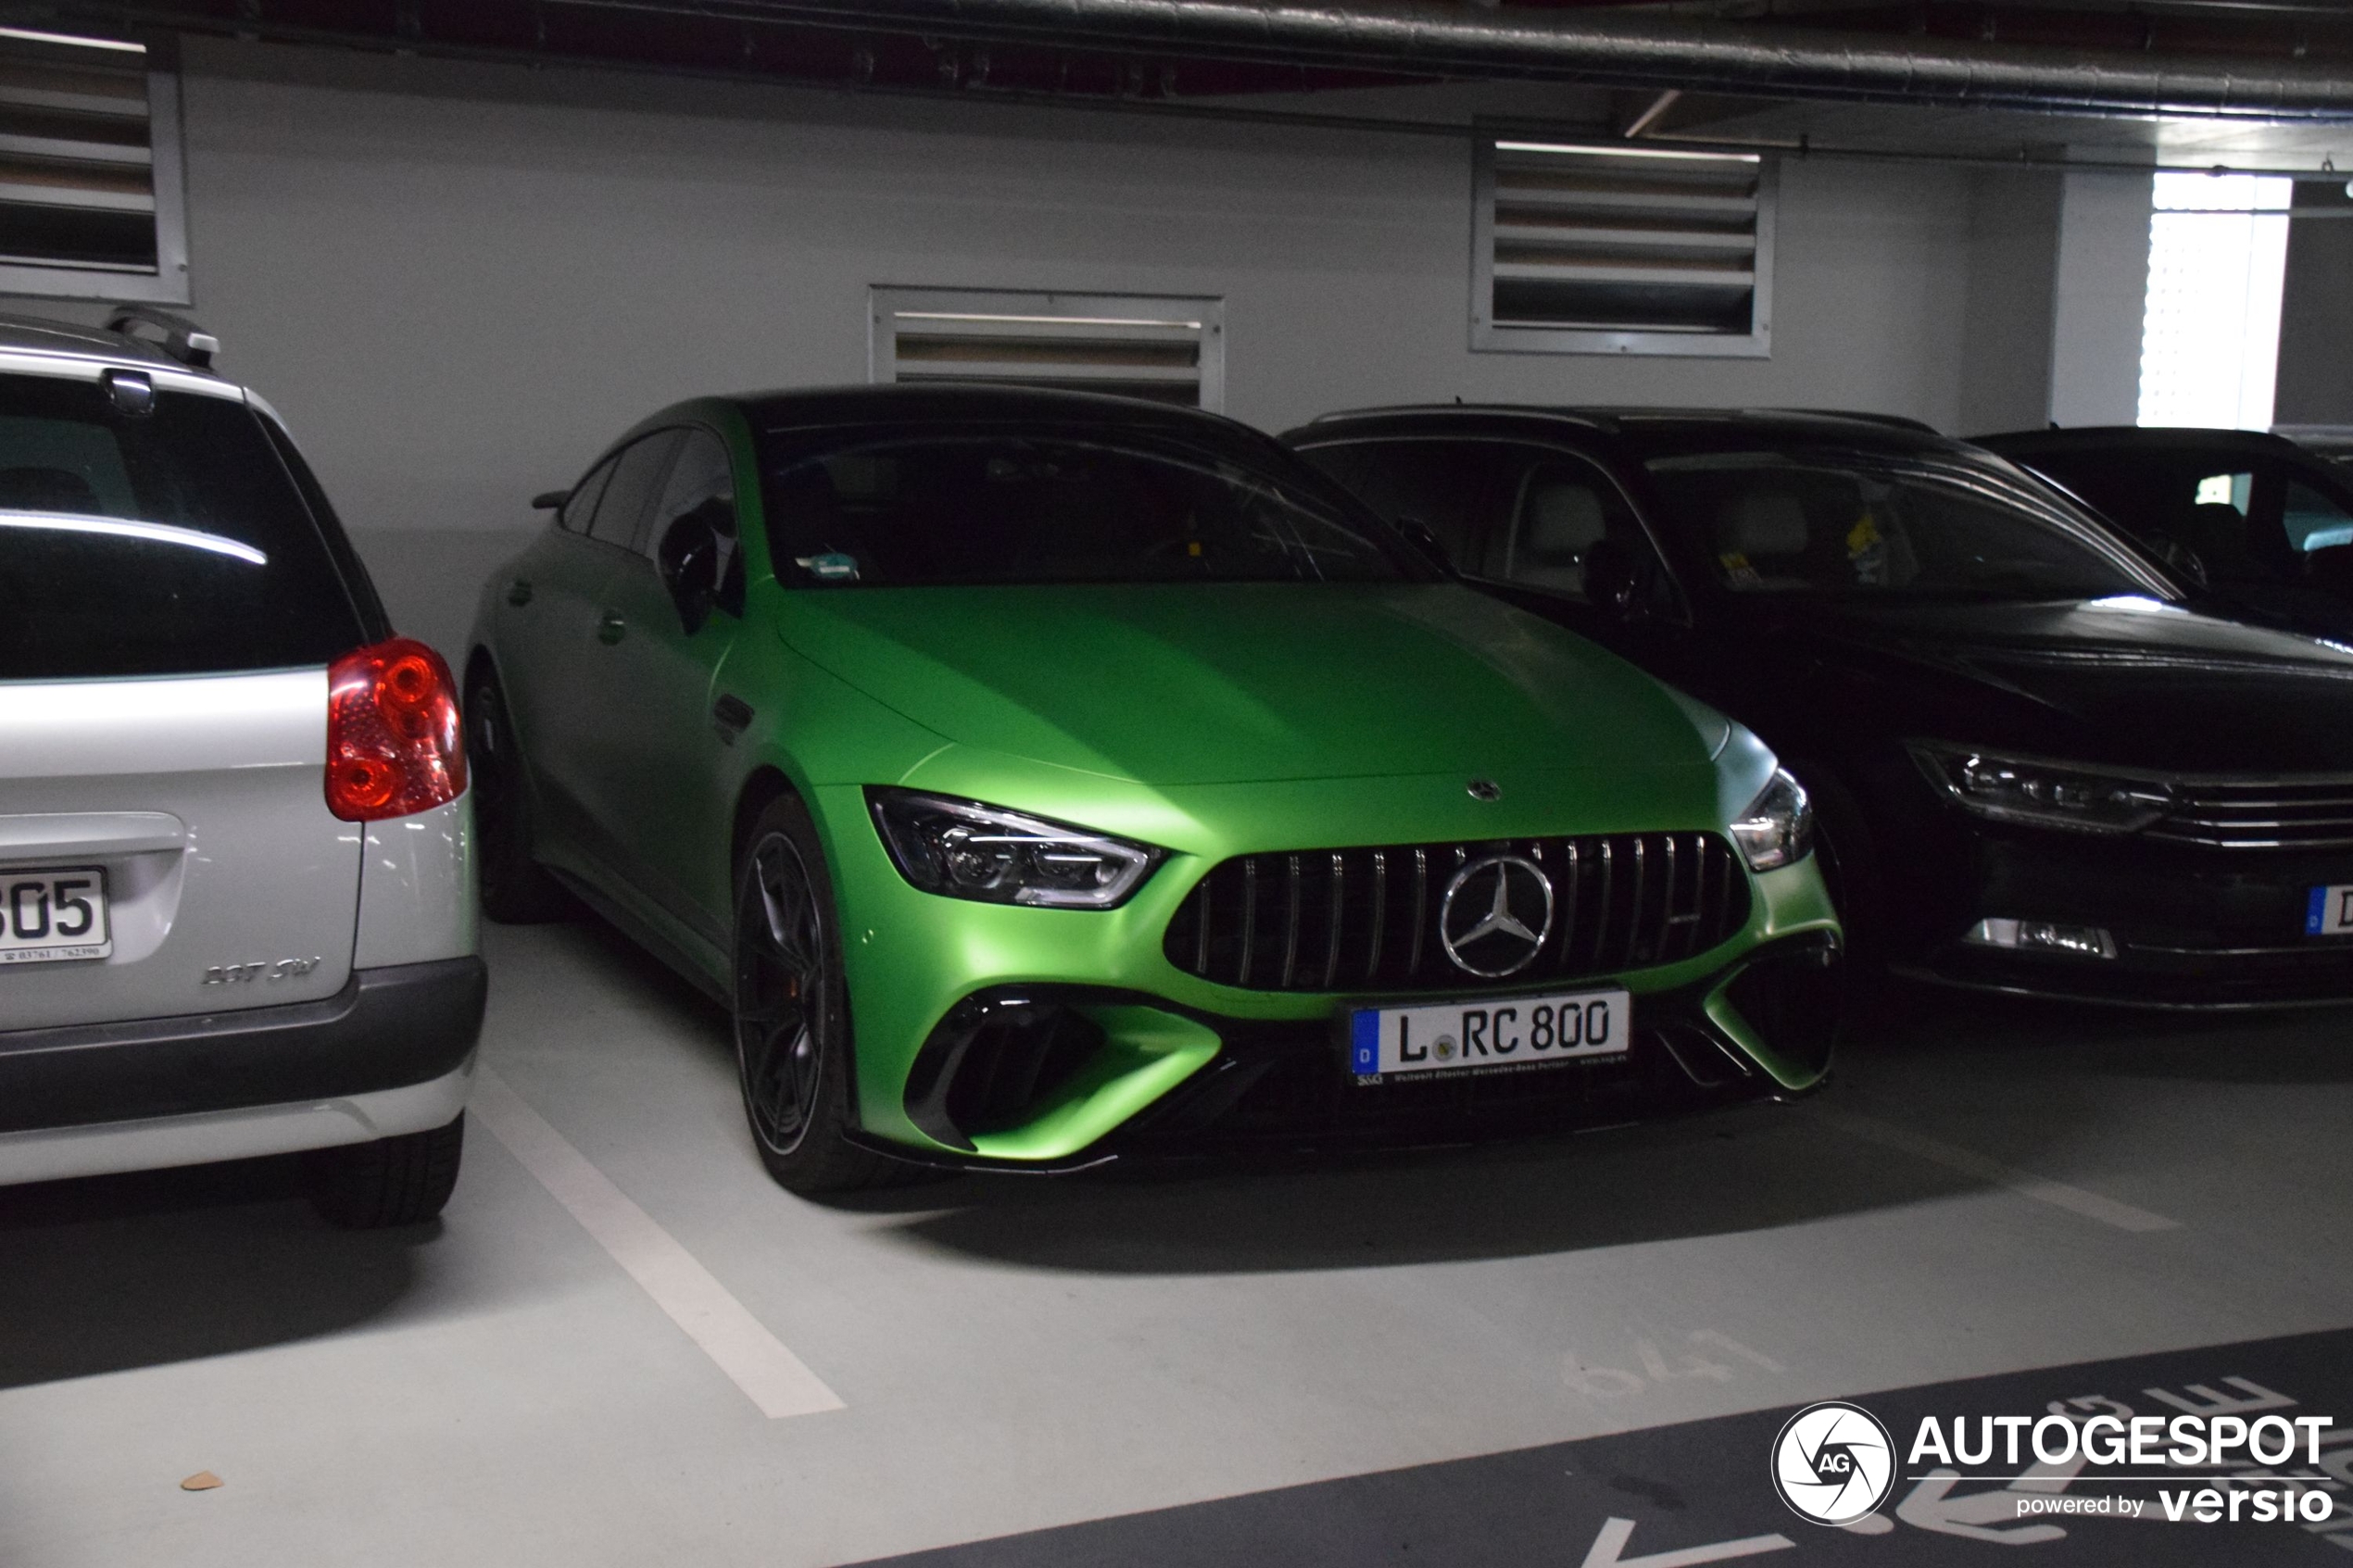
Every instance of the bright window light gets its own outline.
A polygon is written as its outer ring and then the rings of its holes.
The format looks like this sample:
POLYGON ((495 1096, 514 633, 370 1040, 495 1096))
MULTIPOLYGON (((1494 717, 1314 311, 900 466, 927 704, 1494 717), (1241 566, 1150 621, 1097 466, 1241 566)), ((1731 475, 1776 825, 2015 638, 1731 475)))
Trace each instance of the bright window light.
POLYGON ((2159 172, 2156 181, 2138 412, 2139 425, 2270 429, 2272 420, 2293 180, 2287 178, 2159 172))

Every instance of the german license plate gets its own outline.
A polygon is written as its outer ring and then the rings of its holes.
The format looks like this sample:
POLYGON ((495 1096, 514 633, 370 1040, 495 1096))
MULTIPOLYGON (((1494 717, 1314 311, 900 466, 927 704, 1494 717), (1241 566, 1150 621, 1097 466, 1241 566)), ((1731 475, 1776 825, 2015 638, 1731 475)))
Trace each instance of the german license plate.
POLYGON ((112 951, 103 869, 95 868, 0 870, 0 965, 106 958, 112 951))
POLYGON ((1350 1016, 1350 1069, 1358 1079, 1517 1068, 1578 1059, 1622 1055, 1629 1049, 1629 995, 1622 989, 1434 1004, 1410 1008, 1353 1010, 1350 1016))
POLYGON ((2308 935, 2325 936, 2353 935, 2353 885, 2314 886, 2309 893, 2306 929, 2308 935))

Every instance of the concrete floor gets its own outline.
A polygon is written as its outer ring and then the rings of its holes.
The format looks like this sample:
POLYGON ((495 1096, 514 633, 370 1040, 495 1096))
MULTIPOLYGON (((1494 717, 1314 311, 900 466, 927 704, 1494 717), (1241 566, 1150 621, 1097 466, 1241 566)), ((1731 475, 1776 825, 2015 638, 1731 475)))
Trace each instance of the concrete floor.
MULTIPOLYGON (((308 1217, 283 1160, 0 1191, 0 1564, 836 1564, 1125 1515, 1331 1481, 1754 1412, 1931 1385, 2353 1327, 2353 1047, 2344 1015, 2196 1024, 1927 997, 1851 1052, 1835 1090, 1812 1104, 1519 1148, 1048 1181, 964 1178, 821 1206, 773 1188, 747 1148, 720 1014, 598 923, 489 931, 494 984, 484 1056, 497 1076, 839 1398, 843 1410, 770 1420, 497 1136, 471 1128, 463 1179, 443 1222, 403 1234, 336 1234, 308 1217), (202 1469, 226 1484, 198 1494, 177 1483, 202 1469)), ((1796 1523, 1768 1493, 1763 1441, 1719 1485, 1808 1548, 1838 1535, 1796 1523)), ((1571 1563, 1634 1498, 1573 1508, 1543 1559, 1571 1563)), ((2343 1376, 2306 1406, 2353 1405, 2353 1354, 2332 1356, 2343 1376)), ((1670 1523, 1642 1524, 1623 1560, 1675 1544, 1670 1523)), ((970 1562, 1088 1561, 1041 1543, 970 1562)), ((1400 1561, 1494 1561, 1473 1531, 1453 1551, 1400 1561)), ((2183 1364, 2208 1379, 2244 1370, 2226 1356, 2183 1364)))

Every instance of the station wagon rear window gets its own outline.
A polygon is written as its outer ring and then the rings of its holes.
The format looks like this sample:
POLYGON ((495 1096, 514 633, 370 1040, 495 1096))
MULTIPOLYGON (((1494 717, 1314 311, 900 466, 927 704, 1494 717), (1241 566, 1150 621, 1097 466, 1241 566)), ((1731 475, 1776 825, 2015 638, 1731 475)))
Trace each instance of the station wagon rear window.
POLYGON ((359 612, 313 517, 255 413, 237 400, 159 390, 148 413, 125 413, 100 383, 54 376, 0 376, 0 681, 214 673, 322 664, 367 639, 359 612))

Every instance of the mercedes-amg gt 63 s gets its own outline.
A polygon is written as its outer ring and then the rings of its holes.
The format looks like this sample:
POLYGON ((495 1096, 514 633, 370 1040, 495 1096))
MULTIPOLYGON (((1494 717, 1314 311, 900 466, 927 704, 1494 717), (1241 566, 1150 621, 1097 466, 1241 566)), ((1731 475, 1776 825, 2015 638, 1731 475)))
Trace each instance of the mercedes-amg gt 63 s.
POLYGON ((2204 614, 2156 559, 2043 483, 1994 455, 1894 420, 1775 413, 1445 407, 1332 415, 1286 438, 1493 594, 1589 634, 1755 729, 1814 793, 1828 874, 1857 958, 1954 984, 2140 1005, 2248 1006, 2353 1001, 2353 651, 2336 643, 2204 614))
POLYGON ((1205 413, 1083 394, 991 388, 886 387, 696 399, 646 419, 559 495, 546 533, 485 585, 465 684, 491 915, 547 914, 570 888, 732 1009, 741 1088, 757 1148, 777 1181, 805 1192, 877 1180, 905 1161, 1046 1169, 1225 1140, 1433 1139, 1561 1128, 1806 1092, 1823 1079, 1837 1023, 1840 929, 1813 859, 1806 792, 1751 734, 1586 641, 1458 583, 1273 439, 1205 413))

